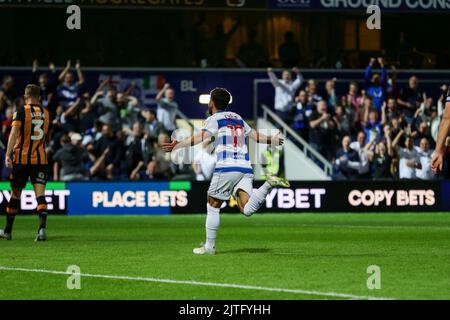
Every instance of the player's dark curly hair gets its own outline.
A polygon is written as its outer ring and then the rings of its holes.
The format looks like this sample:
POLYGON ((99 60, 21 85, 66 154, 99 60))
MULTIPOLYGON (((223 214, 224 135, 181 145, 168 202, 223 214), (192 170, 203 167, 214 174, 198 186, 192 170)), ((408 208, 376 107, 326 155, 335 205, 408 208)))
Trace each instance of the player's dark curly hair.
POLYGON ((211 91, 210 96, 211 101, 213 102, 216 108, 222 110, 226 109, 230 102, 231 98, 231 94, 224 88, 216 88, 211 91))

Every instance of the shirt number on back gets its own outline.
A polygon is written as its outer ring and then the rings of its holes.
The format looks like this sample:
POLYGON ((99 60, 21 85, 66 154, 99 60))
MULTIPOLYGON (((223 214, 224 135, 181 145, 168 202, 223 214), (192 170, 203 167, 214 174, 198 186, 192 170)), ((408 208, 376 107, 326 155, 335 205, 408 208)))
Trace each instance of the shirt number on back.
POLYGON ((34 119, 33 118, 32 123, 34 127, 34 134, 35 135, 31 136, 31 140, 35 141, 36 140, 40 140, 42 139, 44 135, 44 130, 43 132, 42 126, 44 122, 44 120, 40 119, 34 119))
POLYGON ((236 148, 237 147, 242 147, 244 144, 244 138, 245 140, 244 134, 244 130, 242 126, 238 124, 235 125, 229 124, 226 126, 231 130, 233 142, 233 146, 236 148))

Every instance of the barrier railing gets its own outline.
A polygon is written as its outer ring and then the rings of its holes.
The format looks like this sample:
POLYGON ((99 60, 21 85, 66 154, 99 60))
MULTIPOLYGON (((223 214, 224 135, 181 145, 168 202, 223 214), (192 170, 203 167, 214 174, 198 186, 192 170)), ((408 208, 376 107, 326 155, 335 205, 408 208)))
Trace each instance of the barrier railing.
POLYGON ((277 126, 281 128, 283 135, 287 138, 289 134, 293 139, 295 144, 296 143, 307 157, 313 161, 329 176, 333 173, 333 168, 332 164, 313 148, 299 135, 290 127, 277 115, 268 107, 265 105, 261 105, 263 112, 263 119, 267 122, 269 117, 275 122, 277 126))

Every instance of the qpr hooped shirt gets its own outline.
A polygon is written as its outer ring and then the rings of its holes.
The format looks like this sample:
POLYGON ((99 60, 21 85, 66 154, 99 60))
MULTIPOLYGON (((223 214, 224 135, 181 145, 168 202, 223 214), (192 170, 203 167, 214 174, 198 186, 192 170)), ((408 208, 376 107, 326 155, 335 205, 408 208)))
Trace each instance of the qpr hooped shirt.
POLYGON ((204 127, 201 129, 208 132, 214 139, 214 151, 217 158, 216 166, 214 172, 232 172, 253 173, 250 161, 248 149, 248 137, 251 132, 252 128, 243 120, 241 116, 233 112, 225 111, 221 111, 207 118, 204 127))

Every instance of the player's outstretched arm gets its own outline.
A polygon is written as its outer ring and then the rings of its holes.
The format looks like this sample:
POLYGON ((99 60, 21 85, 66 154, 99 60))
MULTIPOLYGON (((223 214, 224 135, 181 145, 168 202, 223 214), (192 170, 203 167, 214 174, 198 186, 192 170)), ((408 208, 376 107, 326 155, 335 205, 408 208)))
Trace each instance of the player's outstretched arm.
POLYGON ((284 143, 284 139, 279 132, 272 136, 268 136, 259 132, 255 130, 252 130, 250 134, 250 138, 258 143, 264 144, 283 145, 284 143))
POLYGON ((443 160, 445 153, 445 141, 450 131, 450 101, 448 101, 445 106, 444 112, 442 120, 440 124, 438 135, 436 143, 436 147, 431 162, 431 167, 434 172, 442 171, 443 165, 443 160))
POLYGON ((208 132, 206 131, 202 131, 185 139, 180 141, 174 140, 173 140, 169 143, 163 143, 162 145, 162 149, 166 152, 170 152, 177 149, 186 148, 192 146, 194 146, 200 143, 209 136, 208 132))

